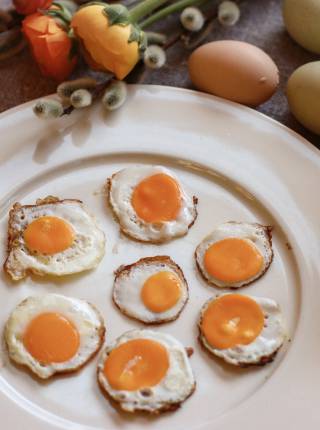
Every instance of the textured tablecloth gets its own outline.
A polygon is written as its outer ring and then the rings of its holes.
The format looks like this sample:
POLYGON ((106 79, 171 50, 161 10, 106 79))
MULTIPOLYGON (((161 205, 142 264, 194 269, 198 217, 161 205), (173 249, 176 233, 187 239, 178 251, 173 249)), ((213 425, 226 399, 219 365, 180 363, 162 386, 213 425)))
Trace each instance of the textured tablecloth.
MULTIPOLYGON (((230 28, 222 27, 217 21, 206 41, 225 39, 237 39, 252 43, 260 47, 270 55, 279 67, 280 73, 280 86, 275 95, 267 102, 260 106, 258 110, 288 126, 302 135, 320 149, 320 137, 309 132, 293 118, 289 110, 284 92, 288 76, 299 66, 310 61, 320 59, 320 57, 308 52, 295 43, 286 32, 282 19, 281 8, 282 0, 239 0, 241 11, 241 18, 235 26, 230 28)), ((29 100, 55 92, 56 84, 46 78, 42 77, 27 48, 17 56, 0 63, 0 112, 29 100)), ((129 81, 136 82, 138 78, 140 83, 149 84, 158 84, 188 88, 192 88, 187 69, 187 59, 190 54, 179 41, 169 49, 167 53, 168 59, 167 64, 157 71, 151 70, 144 73, 141 80, 141 68, 129 76, 129 81)), ((178 16, 173 16, 160 25, 173 32, 177 32, 178 26, 178 16)), ((1 8, 8 4, 9 0, 0 0, 1 8)), ((212 0, 212 9, 220 2, 216 0, 212 0)))

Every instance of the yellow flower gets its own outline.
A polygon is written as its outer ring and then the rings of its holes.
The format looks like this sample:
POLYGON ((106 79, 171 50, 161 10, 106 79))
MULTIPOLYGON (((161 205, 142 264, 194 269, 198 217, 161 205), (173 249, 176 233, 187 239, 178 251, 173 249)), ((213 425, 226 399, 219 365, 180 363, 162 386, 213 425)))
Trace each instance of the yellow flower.
POLYGON ((113 7, 106 4, 92 4, 81 8, 74 14, 71 24, 75 34, 79 38, 83 45, 88 62, 93 67, 100 70, 106 70, 114 73, 118 80, 123 80, 134 67, 139 59, 139 38, 132 39, 132 34, 137 31, 140 38, 139 31, 133 24, 128 22, 112 23, 110 17, 106 10, 113 7))

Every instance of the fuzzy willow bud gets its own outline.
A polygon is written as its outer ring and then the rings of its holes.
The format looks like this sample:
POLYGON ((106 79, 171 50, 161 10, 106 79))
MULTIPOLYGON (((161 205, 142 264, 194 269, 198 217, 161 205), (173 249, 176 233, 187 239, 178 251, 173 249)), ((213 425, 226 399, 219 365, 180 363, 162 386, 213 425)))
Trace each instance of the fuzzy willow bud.
POLYGON ((79 89, 75 91, 74 91, 70 97, 70 101, 73 107, 78 108, 83 108, 88 106, 92 104, 92 96, 90 92, 86 89, 79 89))
POLYGON ((221 24, 225 26, 232 26, 236 24, 240 17, 240 10, 238 6, 235 2, 231 1, 224 1, 219 5, 218 10, 218 19, 221 24))
POLYGON ((125 101, 127 97, 127 89, 126 84, 122 81, 113 81, 106 89, 102 98, 102 103, 104 107, 108 110, 115 110, 122 106, 125 101))
POLYGON ((50 99, 42 99, 37 102, 33 108, 33 111, 36 116, 40 118, 47 119, 52 119, 60 117, 63 114, 64 110, 62 104, 58 100, 50 99))
POLYGON ((201 30, 203 26, 205 21, 204 17, 202 13, 199 8, 193 7, 186 7, 182 12, 180 16, 180 20, 183 27, 189 31, 196 32, 201 30))
POLYGON ((94 78, 84 77, 86 78, 81 78, 74 80, 61 83, 57 88, 57 94, 63 99, 61 100, 69 101, 71 96, 73 92, 80 89, 84 89, 88 90, 93 89, 97 86, 97 82, 94 78))
POLYGON ((144 53, 143 60, 145 65, 149 68, 155 69, 160 68, 166 63, 166 55, 164 49, 159 46, 155 45, 151 45, 149 46, 148 46, 144 53))

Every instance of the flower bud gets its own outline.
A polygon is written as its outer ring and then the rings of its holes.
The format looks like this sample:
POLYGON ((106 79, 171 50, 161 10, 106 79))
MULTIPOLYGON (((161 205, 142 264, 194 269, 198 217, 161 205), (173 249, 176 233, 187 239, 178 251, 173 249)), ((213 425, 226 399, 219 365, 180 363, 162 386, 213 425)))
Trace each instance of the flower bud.
POLYGON ((108 87, 105 91, 105 92, 102 98, 102 103, 106 109, 111 110, 115 110, 122 106, 125 101, 127 97, 127 89, 126 84, 122 81, 113 81, 108 87))
POLYGON ((79 89, 84 89, 88 90, 93 89, 97 86, 97 82, 95 79, 88 77, 83 77, 85 78, 81 78, 69 81, 66 81, 57 86, 57 94, 65 101, 69 101, 72 94, 74 92, 79 89))
POLYGON ((73 107, 78 108, 83 108, 88 106, 92 104, 92 96, 90 92, 88 90, 84 89, 79 89, 75 91, 71 94, 70 101, 73 107))
POLYGON ((218 7, 218 19, 221 24, 225 26, 232 26, 236 24, 240 17, 240 10, 238 6, 235 2, 231 1, 223 1, 218 7))
POLYGON ((93 68, 97 70, 113 72, 117 79, 124 79, 137 63, 139 61, 140 51, 144 48, 145 42, 145 35, 136 25, 130 22, 130 18, 128 10, 122 4, 115 4, 109 5, 101 3, 89 3, 78 10, 74 15, 71 24, 75 35, 81 43, 86 61, 93 68))
POLYGON ((64 110, 62 104, 58 100, 50 99, 42 99, 37 102, 33 108, 33 111, 36 116, 40 118, 47 119, 52 119, 60 117, 63 114, 64 110))
POLYGON ((45 9, 49 8, 52 2, 52 0, 13 0, 13 3, 18 13, 25 15, 29 15, 38 11, 38 9, 45 9))
POLYGON ((180 16, 180 20, 183 27, 188 30, 194 32, 201 30, 204 24, 205 19, 202 13, 199 8, 193 7, 186 7, 182 12, 180 16))
POLYGON ((59 82, 63 81, 70 75, 76 64, 77 56, 73 55, 72 42, 68 34, 67 30, 57 23, 56 19, 50 15, 53 13, 60 13, 60 9, 50 9, 44 14, 38 12, 27 16, 22 23, 22 30, 31 47, 33 55, 39 66, 43 75, 48 76, 59 82))
POLYGON ((146 66, 153 69, 161 68, 165 63, 166 61, 166 55, 164 49, 159 46, 155 45, 151 45, 149 46, 148 46, 144 53, 143 59, 146 66))

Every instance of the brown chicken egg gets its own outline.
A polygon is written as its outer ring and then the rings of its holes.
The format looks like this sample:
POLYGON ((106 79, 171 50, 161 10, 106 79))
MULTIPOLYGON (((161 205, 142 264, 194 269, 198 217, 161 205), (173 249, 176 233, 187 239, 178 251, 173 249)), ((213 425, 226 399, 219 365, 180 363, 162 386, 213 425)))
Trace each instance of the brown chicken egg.
POLYGON ((200 90, 226 99, 253 107, 261 104, 270 98, 276 90, 279 82, 279 72, 277 66, 269 56, 259 48, 251 44, 239 41, 229 40, 223 40, 221 41, 216 41, 205 44, 196 49, 191 55, 188 62, 188 66, 190 77, 195 87, 200 90))

